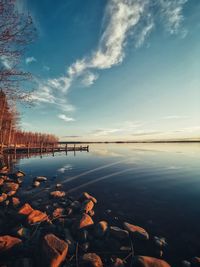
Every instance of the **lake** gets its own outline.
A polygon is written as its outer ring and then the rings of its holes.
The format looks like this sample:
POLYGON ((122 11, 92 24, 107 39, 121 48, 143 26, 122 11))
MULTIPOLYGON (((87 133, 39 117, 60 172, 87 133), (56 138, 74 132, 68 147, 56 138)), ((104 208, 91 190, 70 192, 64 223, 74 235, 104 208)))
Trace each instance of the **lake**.
POLYGON ((108 144, 90 145, 89 152, 69 152, 66 156, 65 152, 46 155, 38 156, 16 160, 12 160, 15 169, 20 169, 24 171, 26 175, 21 191, 22 197, 32 200, 45 197, 52 188, 55 188, 55 184, 62 183, 64 188, 73 195, 78 196, 81 192, 86 191, 93 195, 98 199, 97 210, 97 218, 107 218, 109 215, 113 223, 126 220, 133 223, 141 226, 148 230, 151 236, 160 236, 166 238, 168 245, 164 254, 164 258, 175 264, 181 260, 190 258, 194 256, 200 256, 199 251, 200 243, 199 239, 200 235, 199 218, 200 220, 200 143, 174 143, 172 144, 108 144), (43 185, 37 189, 30 189, 34 176, 46 176, 48 180, 47 184, 43 185))

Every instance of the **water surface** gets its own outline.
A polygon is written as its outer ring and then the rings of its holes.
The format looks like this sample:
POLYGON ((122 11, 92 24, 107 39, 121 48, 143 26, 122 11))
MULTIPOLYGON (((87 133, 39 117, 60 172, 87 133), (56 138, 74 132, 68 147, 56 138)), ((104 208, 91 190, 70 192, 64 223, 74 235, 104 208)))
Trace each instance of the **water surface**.
POLYGON ((200 213, 200 144, 190 144, 182 143, 180 144, 110 144, 90 145, 90 152, 77 152, 75 156, 73 152, 65 153, 57 153, 53 156, 52 154, 16 160, 14 163, 15 168, 23 170, 27 174, 21 190, 22 196, 31 199, 35 197, 39 198, 47 195, 50 190, 55 189, 55 184, 62 183, 64 188, 73 195, 78 196, 82 191, 86 191, 94 195, 98 200, 97 217, 107 219, 106 211, 110 210, 110 216, 113 223, 118 223, 125 220, 139 225, 147 229, 151 235, 163 236, 166 237, 169 245, 163 257, 173 263, 181 259, 185 259, 195 256, 200 256, 199 251, 200 243, 199 239, 200 235, 200 229, 199 225, 200 213), (38 175, 48 177, 48 184, 41 186, 39 189, 25 190, 32 182, 33 178, 38 175))

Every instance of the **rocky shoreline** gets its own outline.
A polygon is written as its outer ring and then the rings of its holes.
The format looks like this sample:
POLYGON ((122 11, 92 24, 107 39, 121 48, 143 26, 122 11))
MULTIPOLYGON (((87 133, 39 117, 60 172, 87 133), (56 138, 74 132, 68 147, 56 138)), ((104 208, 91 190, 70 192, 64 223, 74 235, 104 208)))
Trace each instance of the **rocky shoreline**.
MULTIPOLYGON (((18 171, 10 174, 8 169, 5 167, 0 170, 0 266, 9 267, 23 267, 46 266, 56 267, 60 266, 67 267, 76 267, 80 266, 93 267, 124 267, 128 266, 155 267, 166 267, 173 266, 164 259, 163 253, 168 245, 164 237, 151 236, 145 229, 128 221, 124 221, 121 225, 115 225, 111 222, 104 220, 97 220, 94 208, 98 207, 97 199, 84 191, 79 197, 75 199, 62 190, 62 184, 58 184, 49 193, 49 197, 45 204, 37 201, 37 206, 22 200, 18 195, 18 191, 24 179, 25 175, 24 171, 18 171), (147 254, 141 254, 137 252, 143 247, 147 248, 147 254)), ((183 260, 179 265, 183 267, 190 267, 200 266, 200 258, 196 257, 188 261, 183 260)), ((46 177, 41 176, 33 178, 32 188, 36 188, 47 181, 46 177)))

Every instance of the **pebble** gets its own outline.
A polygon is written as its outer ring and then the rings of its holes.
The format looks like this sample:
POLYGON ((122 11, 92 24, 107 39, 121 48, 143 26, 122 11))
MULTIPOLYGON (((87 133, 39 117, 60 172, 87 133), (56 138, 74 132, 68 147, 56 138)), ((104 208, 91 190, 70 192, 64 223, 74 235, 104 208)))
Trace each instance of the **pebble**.
POLYGON ((84 254, 82 258, 82 263, 83 261, 84 266, 91 267, 103 267, 103 264, 101 259, 97 254, 93 253, 88 253, 84 254))
POLYGON ((139 226, 134 225, 126 222, 124 222, 124 229, 128 231, 131 235, 132 234, 133 237, 138 238, 143 240, 147 240, 149 239, 149 235, 146 230, 139 226))

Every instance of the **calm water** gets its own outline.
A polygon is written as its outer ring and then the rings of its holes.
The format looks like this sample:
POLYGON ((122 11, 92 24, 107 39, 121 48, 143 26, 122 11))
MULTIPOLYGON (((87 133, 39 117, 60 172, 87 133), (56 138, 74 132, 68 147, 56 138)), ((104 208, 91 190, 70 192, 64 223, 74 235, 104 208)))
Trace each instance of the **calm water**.
POLYGON ((97 217, 104 219, 108 219, 105 210, 111 210, 110 219, 114 223, 118 223, 124 220, 137 224, 146 228, 151 235, 163 236, 166 237, 169 245, 163 257, 174 263, 174 257, 178 260, 185 259, 195 256, 199 256, 200 236, 200 144, 118 144, 114 145, 110 144, 104 145, 90 145, 90 152, 77 152, 75 156, 72 152, 66 153, 56 153, 54 157, 51 155, 44 155, 41 159, 39 156, 27 159, 23 159, 15 163, 16 168, 25 171, 27 175, 23 184, 21 195, 29 199, 43 197, 48 194, 48 190, 54 189, 56 183, 63 183, 64 188, 73 195, 78 195, 83 191, 87 191, 96 197, 98 201, 97 217), (38 175, 48 176, 48 183, 38 189, 31 190, 27 190, 32 181, 32 178, 38 175))

